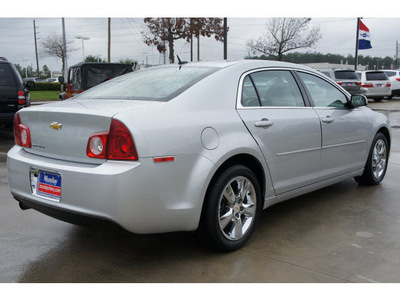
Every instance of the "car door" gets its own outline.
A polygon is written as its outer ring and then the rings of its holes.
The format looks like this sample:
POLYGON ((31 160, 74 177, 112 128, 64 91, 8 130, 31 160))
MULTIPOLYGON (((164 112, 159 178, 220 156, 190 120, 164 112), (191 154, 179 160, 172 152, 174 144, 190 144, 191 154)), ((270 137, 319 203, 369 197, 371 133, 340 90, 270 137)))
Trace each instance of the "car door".
POLYGON ((311 107, 307 107, 291 70, 271 70, 253 71, 243 75, 240 82, 239 98, 237 108, 238 113, 259 146, 269 167, 270 174, 276 194, 281 194, 313 183, 318 180, 318 175, 320 155, 321 137, 320 122, 317 114, 311 107))
POLYGON ((313 74, 302 72, 297 73, 304 83, 314 106, 314 110, 318 114, 320 121, 322 133, 322 143, 320 169, 319 178, 322 180, 335 176, 341 175, 364 167, 365 162, 363 159, 368 149, 367 141, 368 130, 366 117, 361 108, 349 108, 347 104, 348 100, 347 96, 335 86, 324 79, 313 74))

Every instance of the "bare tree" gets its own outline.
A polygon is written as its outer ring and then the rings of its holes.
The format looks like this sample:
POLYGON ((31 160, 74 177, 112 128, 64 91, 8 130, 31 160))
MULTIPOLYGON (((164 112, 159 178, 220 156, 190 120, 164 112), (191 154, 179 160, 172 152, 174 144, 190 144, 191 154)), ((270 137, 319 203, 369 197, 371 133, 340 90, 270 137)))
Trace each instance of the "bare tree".
MULTIPOLYGON (((52 33, 42 42, 41 47, 42 45, 42 51, 45 55, 55 57, 62 59, 62 74, 64 74, 65 68, 65 61, 63 37, 62 35, 57 35, 56 33, 52 33)), ((66 48, 67 57, 69 52, 72 52, 77 50, 76 48, 72 48, 71 46, 74 41, 75 40, 67 40, 66 43, 66 48)))
POLYGON ((277 57, 280 62, 283 58, 283 54, 289 51, 302 48, 309 48, 314 46, 319 40, 322 37, 319 26, 315 26, 309 29, 311 18, 273 18, 267 22, 267 32, 256 40, 252 40, 248 41, 247 46, 253 53, 260 52, 266 55, 272 55, 277 57))

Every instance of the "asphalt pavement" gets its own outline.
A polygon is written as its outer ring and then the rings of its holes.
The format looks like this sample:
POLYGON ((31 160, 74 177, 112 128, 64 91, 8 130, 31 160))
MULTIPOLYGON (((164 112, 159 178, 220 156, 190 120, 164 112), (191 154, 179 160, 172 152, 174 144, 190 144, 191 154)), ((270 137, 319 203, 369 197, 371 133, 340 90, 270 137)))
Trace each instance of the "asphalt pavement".
MULTIPOLYGON (((85 228, 58 221, 32 210, 22 211, 9 192, 5 154, 13 143, 12 131, 0 128, 0 282, 59 283, 127 282, 132 283, 296 283, 346 283, 353 282, 370 283, 375 282, 400 283, 400 208, 398 183, 400 178, 400 99, 368 104, 372 109, 381 111, 389 116, 393 130, 393 140, 387 176, 380 185, 371 187, 360 186, 352 179, 276 205, 264 211, 254 235, 244 248, 231 253, 217 253, 208 249, 191 233, 177 233, 154 235, 137 235, 122 231, 111 231, 85 228)), ((232 286, 225 291, 233 296, 239 291, 232 286)))

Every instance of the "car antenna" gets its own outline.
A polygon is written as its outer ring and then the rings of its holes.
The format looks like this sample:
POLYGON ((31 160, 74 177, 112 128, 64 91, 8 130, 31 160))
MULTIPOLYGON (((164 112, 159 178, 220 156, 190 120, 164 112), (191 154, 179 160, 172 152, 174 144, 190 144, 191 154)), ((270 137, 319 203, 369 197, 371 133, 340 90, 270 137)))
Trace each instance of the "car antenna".
POLYGON ((177 54, 178 64, 181 65, 188 63, 187 61, 181 61, 181 60, 177 54))

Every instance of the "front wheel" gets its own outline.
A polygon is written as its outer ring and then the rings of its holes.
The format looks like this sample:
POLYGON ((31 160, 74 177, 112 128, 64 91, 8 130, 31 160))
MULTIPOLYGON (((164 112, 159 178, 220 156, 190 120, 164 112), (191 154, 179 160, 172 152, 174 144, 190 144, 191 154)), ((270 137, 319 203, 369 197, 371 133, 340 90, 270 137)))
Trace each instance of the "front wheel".
POLYGON ((384 134, 378 133, 375 137, 373 141, 365 167, 364 172, 360 177, 355 177, 355 180, 359 183, 365 185, 375 185, 380 183, 383 179, 386 173, 388 162, 389 152, 389 148, 387 140, 384 134))
POLYGON ((236 165, 230 167, 217 176, 211 183, 206 196, 199 230, 204 240, 213 247, 219 250, 226 251, 236 250, 245 244, 252 234, 259 217, 261 209, 261 193, 260 186, 256 177, 250 169, 242 165, 236 165))

